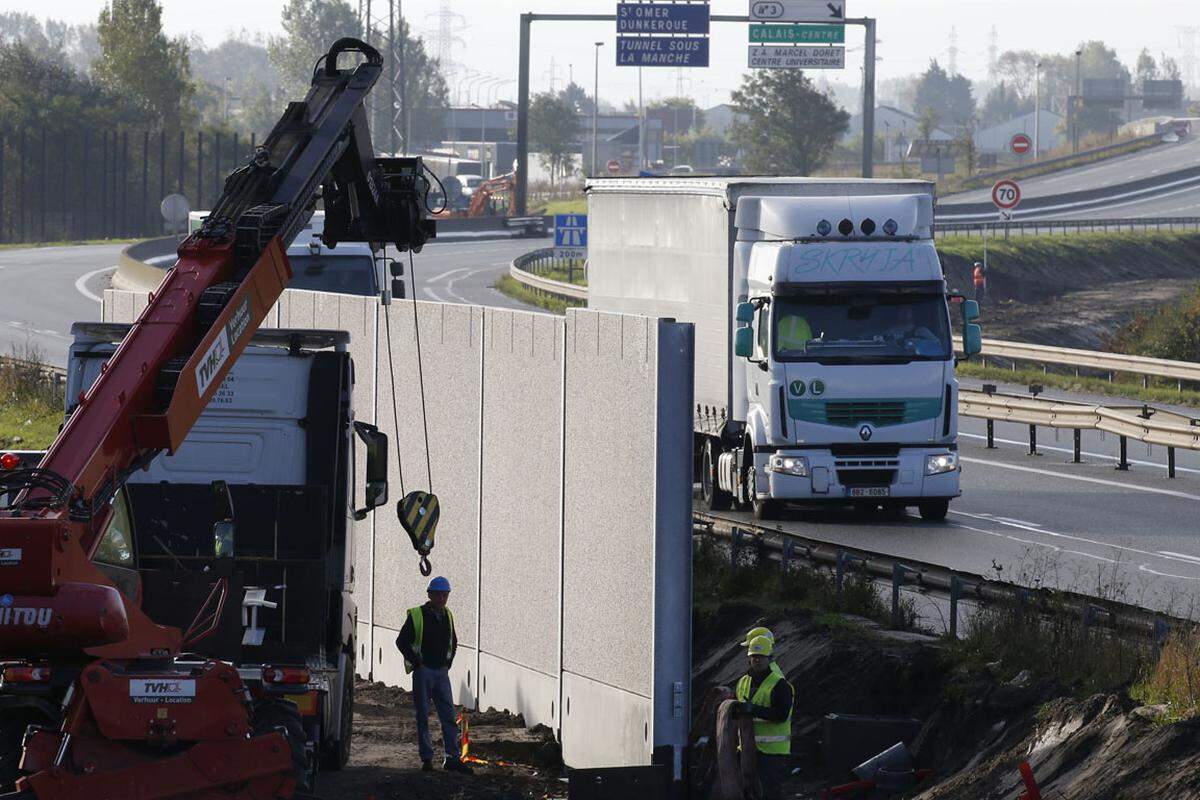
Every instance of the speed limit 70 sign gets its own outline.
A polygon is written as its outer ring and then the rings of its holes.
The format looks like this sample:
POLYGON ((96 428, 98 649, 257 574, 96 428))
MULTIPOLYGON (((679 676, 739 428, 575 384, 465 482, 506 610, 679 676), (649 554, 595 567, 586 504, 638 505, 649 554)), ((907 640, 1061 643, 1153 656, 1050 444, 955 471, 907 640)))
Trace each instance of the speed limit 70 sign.
POLYGON ((991 200, 997 208, 1003 210, 1010 210, 1016 207, 1021 199, 1021 191, 1019 186, 1014 180, 1004 179, 995 183, 991 192, 991 200))

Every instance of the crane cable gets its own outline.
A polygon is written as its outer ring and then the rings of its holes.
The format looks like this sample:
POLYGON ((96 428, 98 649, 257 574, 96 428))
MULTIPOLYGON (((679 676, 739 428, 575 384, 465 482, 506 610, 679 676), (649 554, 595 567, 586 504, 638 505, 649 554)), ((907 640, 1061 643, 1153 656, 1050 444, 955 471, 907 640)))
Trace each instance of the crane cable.
POLYGON ((390 301, 384 304, 385 332, 388 352, 389 377, 391 386, 393 423, 397 439, 396 454, 400 483, 401 499, 397 504, 397 516, 410 537, 414 548, 420 555, 419 567, 422 575, 427 576, 433 571, 427 556, 434 546, 434 538, 440 513, 437 497, 433 493, 431 455, 423 371, 423 363, 416 292, 415 265, 411 249, 408 256, 412 288, 412 304, 415 342, 418 370, 418 380, 429 492, 415 491, 409 493, 405 492, 402 458, 399 441, 398 407, 390 325, 390 301))

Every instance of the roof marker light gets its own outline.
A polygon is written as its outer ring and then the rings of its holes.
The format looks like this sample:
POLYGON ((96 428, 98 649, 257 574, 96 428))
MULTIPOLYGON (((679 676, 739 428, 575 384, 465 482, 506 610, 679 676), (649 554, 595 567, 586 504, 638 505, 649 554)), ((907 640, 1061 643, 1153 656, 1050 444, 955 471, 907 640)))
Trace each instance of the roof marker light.
POLYGON ((865 218, 860 224, 860 228, 864 235, 869 236, 875 232, 876 228, 875 222, 870 218, 865 218))
POLYGON ((823 236, 829 235, 832 229, 831 223, 827 220, 822 219, 818 223, 816 228, 818 235, 823 236))
POLYGON ((895 235, 898 229, 898 224, 894 219, 888 218, 882 225, 884 233, 890 236, 895 235))
POLYGON ((853 222, 849 219, 842 219, 838 225, 838 231, 845 236, 849 236, 853 234, 854 228, 853 222))

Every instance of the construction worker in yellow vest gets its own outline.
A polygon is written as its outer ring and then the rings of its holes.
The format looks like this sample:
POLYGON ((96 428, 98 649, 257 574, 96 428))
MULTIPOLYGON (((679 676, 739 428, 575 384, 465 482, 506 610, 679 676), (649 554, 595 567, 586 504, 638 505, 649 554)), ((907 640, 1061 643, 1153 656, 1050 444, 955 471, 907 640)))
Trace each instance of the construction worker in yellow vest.
POLYGON ((433 749, 428 718, 431 698, 441 724, 445 754, 443 769, 454 772, 471 773, 471 768, 462 762, 460 740, 448 671, 458 648, 453 616, 447 606, 451 586, 445 577, 438 576, 431 581, 427 590, 429 601, 421 606, 411 608, 395 642, 403 655, 406 671, 412 675, 413 701, 416 714, 419 753, 424 772, 432 769, 433 749))
POLYGON ((749 665, 748 672, 739 679, 735 686, 735 698, 739 703, 736 716, 752 717, 757 757, 758 773, 763 800, 780 800, 790 752, 792 710, 794 701, 794 689, 771 658, 774 648, 773 638, 759 634, 748 641, 747 650, 749 665))
POLYGON ((776 351, 784 353, 805 353, 807 344, 813 337, 810 324, 804 316, 793 313, 786 313, 781 315, 778 322, 776 343, 775 347, 776 351))

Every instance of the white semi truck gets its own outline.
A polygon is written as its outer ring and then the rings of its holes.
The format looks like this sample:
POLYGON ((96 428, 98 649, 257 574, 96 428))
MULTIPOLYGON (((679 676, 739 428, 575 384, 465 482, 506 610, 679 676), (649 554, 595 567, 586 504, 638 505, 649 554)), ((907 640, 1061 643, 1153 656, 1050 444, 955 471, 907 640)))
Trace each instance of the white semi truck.
POLYGON ((934 185, 925 181, 785 178, 601 179, 588 183, 590 308, 673 318, 695 325, 695 468, 704 504, 713 511, 744 504, 760 519, 773 517, 784 503, 840 503, 897 510, 915 505, 924 519, 942 519, 959 490, 960 465, 957 448, 957 387, 949 310, 951 300, 960 304, 966 357, 980 351, 977 303, 949 294, 932 235, 934 185))

